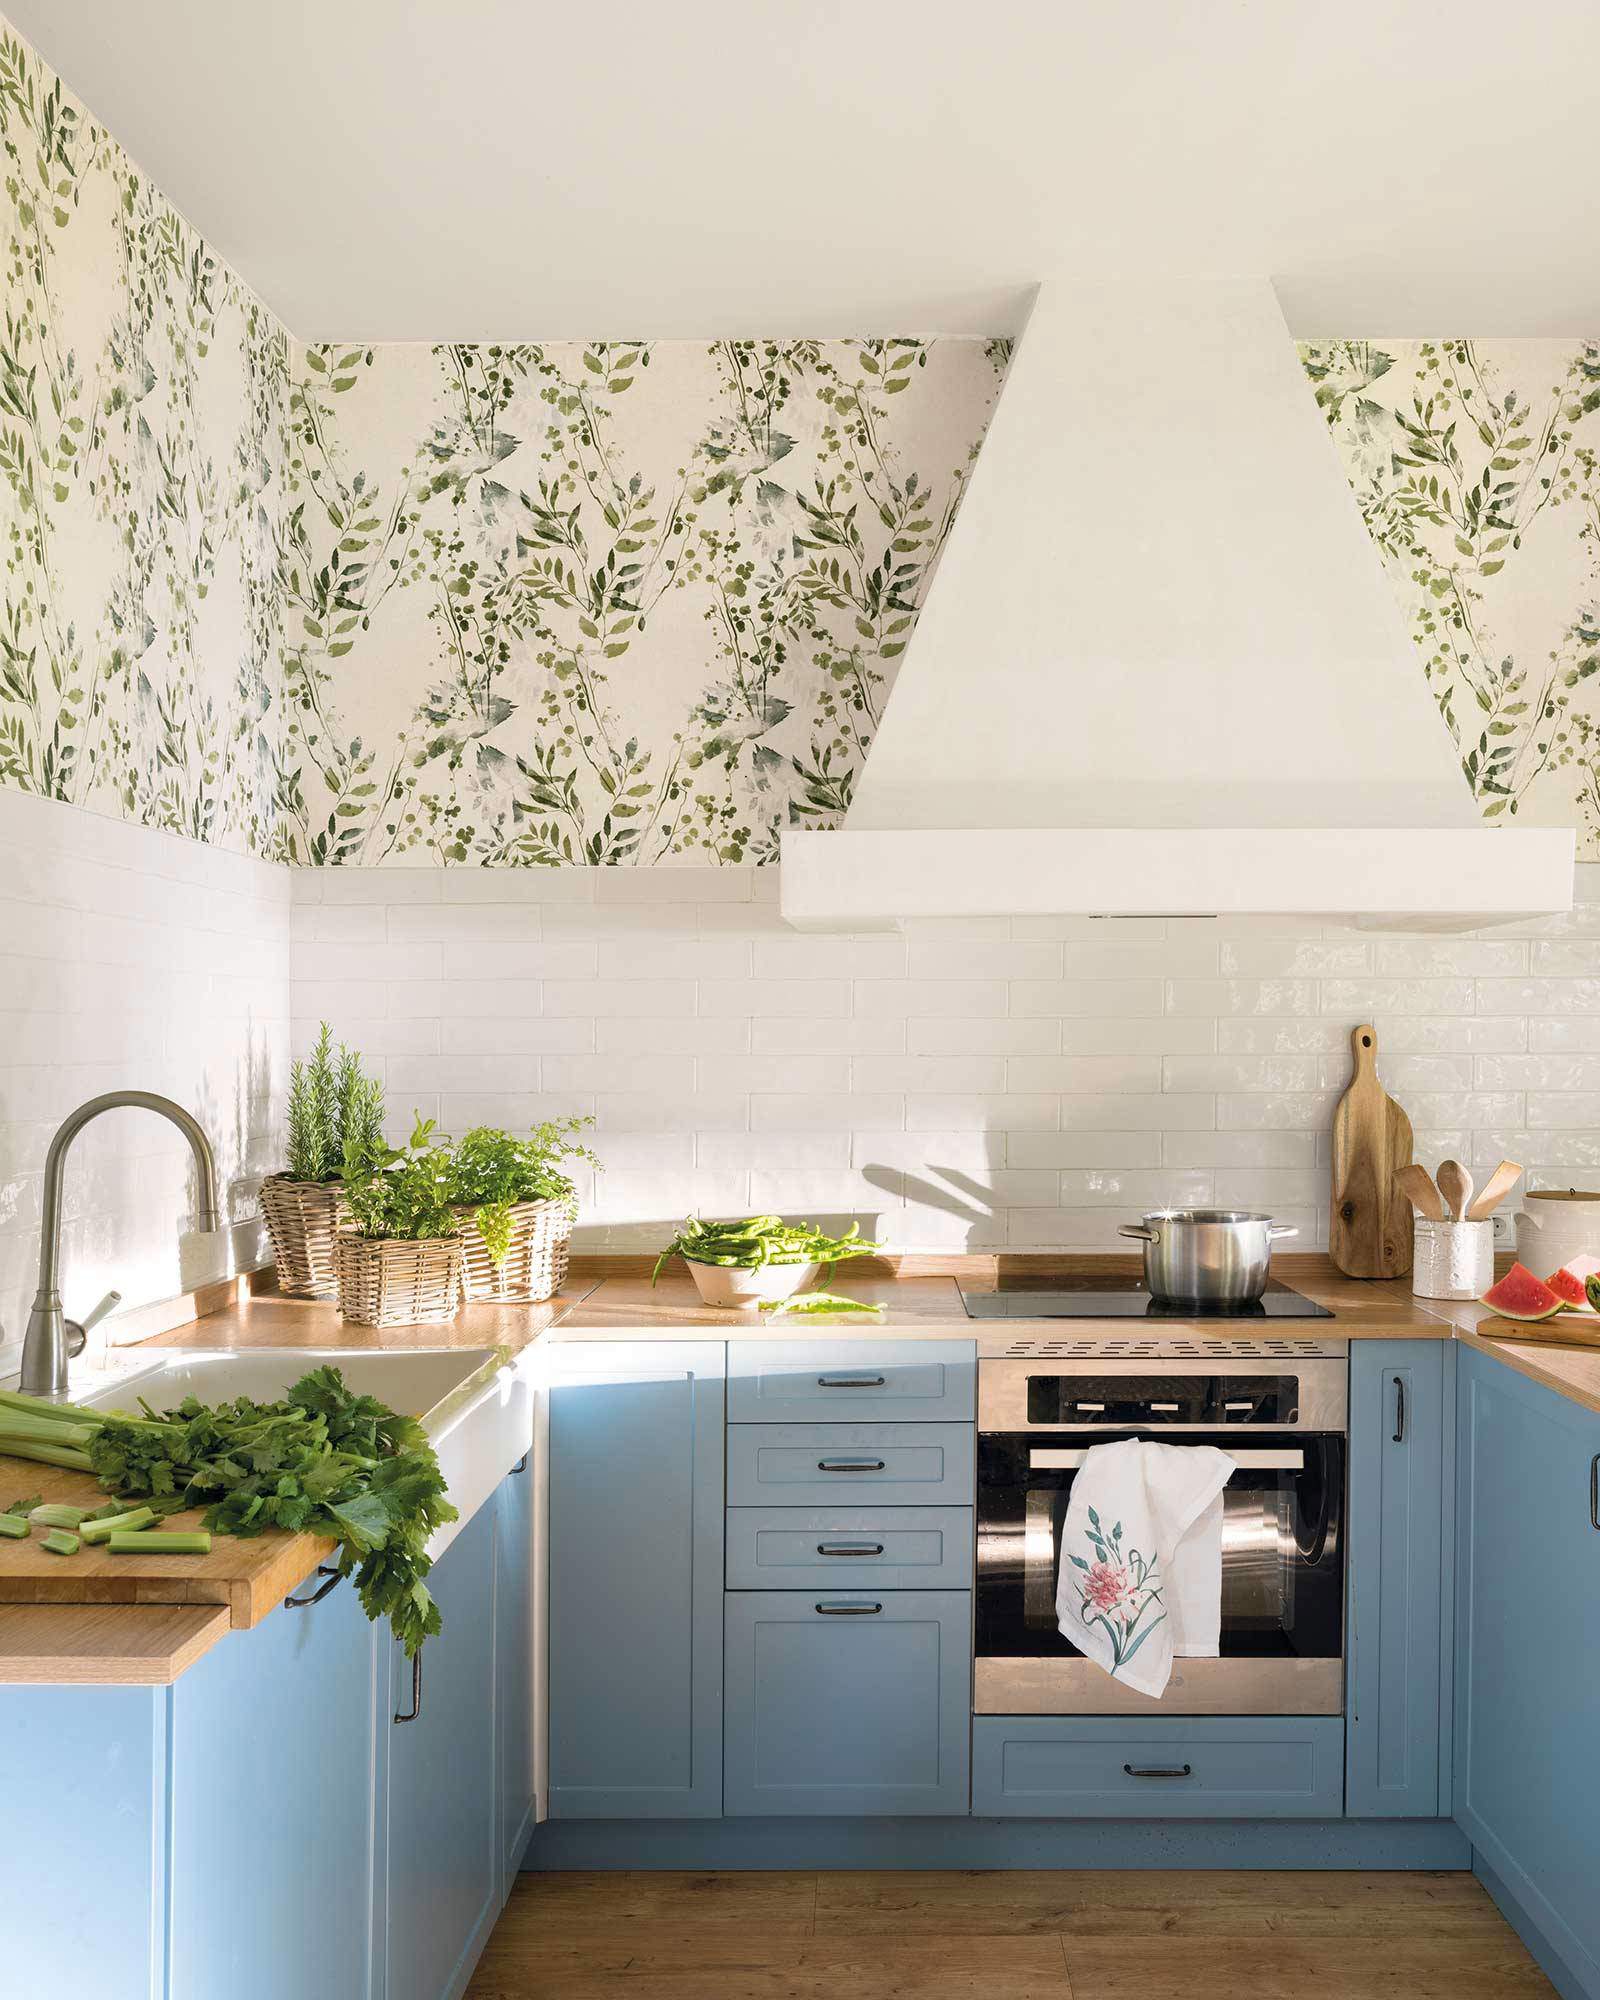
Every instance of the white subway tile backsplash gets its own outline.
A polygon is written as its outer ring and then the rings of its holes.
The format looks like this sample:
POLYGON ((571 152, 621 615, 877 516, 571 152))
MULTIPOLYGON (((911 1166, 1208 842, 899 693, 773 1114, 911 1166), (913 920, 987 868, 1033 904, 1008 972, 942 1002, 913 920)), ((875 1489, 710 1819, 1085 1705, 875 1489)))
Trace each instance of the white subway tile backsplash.
MULTIPOLYGON (((584 1219, 583 1243, 647 1248, 688 1208, 762 1206, 878 1216, 896 1248, 1117 1248, 1115 1222, 1161 1202, 1215 1198, 1302 1218, 1308 1248, 1324 1229, 1330 1114, 1349 1077, 1350 1028, 1376 1022, 1383 1080, 1412 1114, 1420 1158, 1469 1157, 1480 1174, 1506 1154, 1546 1177, 1600 1170, 1600 901, 1565 918, 1476 938, 1382 935, 1291 917, 1210 921, 977 918, 911 925, 897 937, 800 937, 781 923, 772 870, 667 868, 656 870, 436 871, 327 871, 293 877, 296 1046, 324 1016, 383 1063, 450 1126, 597 1110, 596 1151, 612 1166, 584 1219), (437 971, 384 955, 437 950, 437 971)), ((143 908, 119 913, 133 1015, 160 1016, 169 967, 143 908)), ((237 1008, 255 976, 247 929, 240 949, 215 953, 220 1007, 237 1008)), ((49 1015, 17 961, 0 960, 0 1011, 49 1015)), ((57 965, 82 961, 83 911, 47 904, 57 965)), ((27 1130, 51 1111, 23 1111, 0 1098, 0 1114, 27 1130)), ((93 873, 66 872, 72 896, 97 894, 93 873)))

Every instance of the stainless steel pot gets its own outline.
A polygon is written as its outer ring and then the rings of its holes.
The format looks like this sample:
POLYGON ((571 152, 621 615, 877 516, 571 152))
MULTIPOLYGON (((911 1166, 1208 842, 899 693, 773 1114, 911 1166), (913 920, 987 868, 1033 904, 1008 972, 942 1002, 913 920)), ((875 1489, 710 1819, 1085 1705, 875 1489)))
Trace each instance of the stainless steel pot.
POLYGON ((1118 1234, 1143 1242, 1144 1279, 1153 1298, 1161 1303, 1215 1305, 1252 1303, 1261 1297, 1268 1281, 1272 1242, 1299 1234, 1295 1227, 1276 1223, 1265 1213, 1225 1209, 1190 1209, 1147 1212, 1139 1225, 1122 1225, 1118 1234))

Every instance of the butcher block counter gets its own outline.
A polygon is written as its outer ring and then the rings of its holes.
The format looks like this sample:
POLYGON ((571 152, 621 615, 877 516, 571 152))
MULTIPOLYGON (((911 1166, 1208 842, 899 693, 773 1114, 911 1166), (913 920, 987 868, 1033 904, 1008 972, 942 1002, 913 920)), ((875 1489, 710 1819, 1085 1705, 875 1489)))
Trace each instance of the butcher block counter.
MULTIPOLYGON (((883 1310, 871 1314, 780 1316, 706 1308, 680 1265, 651 1287, 647 1270, 577 1271, 561 1295, 542 1306, 470 1305, 448 1326, 376 1330, 345 1325, 331 1304, 288 1300, 267 1289, 139 1347, 278 1348, 352 1352, 499 1347, 514 1355, 536 1343, 721 1337, 791 1339, 821 1332, 830 1338, 1006 1339, 1062 1333, 1062 1320, 976 1322, 963 1312, 959 1284, 986 1285, 1009 1276, 1024 1260, 969 1259, 956 1267, 902 1274, 866 1264, 836 1273, 835 1287, 883 1310)), ((255 1626, 328 1555, 333 1545, 323 1538, 274 1532, 251 1539, 217 1536, 209 1556, 124 1557, 86 1548, 70 1559, 50 1555, 38 1541, 0 1541, 0 1682, 42 1681, 170 1682, 228 1629, 255 1626)), ((1415 1300, 1406 1280, 1366 1282, 1343 1278, 1320 1256, 1275 1259, 1275 1276, 1332 1310, 1333 1321, 1289 1322, 1294 1331, 1342 1338, 1460 1339, 1588 1408, 1600 1411, 1600 1350, 1538 1341, 1477 1305, 1415 1300)), ((25 1494, 92 1507, 104 1498, 89 1475, 16 1461, 0 1461, 0 1507, 25 1494)), ((1079 1276, 1129 1270, 1122 1258, 1053 1259, 1052 1271, 1079 1276)), ((1179 1337, 1227 1341, 1218 1321, 1172 1318, 1161 1329, 1179 1337)), ((1075 1320, 1072 1334, 1126 1337, 1127 1320, 1075 1320)), ((170 1526, 198 1526, 199 1515, 179 1515, 170 1526)))

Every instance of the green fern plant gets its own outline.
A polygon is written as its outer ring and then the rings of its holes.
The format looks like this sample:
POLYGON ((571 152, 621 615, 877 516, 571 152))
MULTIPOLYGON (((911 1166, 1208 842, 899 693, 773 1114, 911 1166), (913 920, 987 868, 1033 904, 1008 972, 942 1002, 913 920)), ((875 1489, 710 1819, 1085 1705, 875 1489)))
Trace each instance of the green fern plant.
POLYGON ((598 1164, 593 1153, 575 1138, 593 1119, 571 1118, 538 1124, 524 1140, 496 1128, 478 1127, 468 1132, 454 1149, 451 1168, 452 1201, 474 1210, 474 1219, 492 1263, 497 1270, 509 1252, 512 1238, 512 1208, 516 1203, 559 1199, 567 1202, 576 1214, 576 1189, 560 1163, 577 1158, 598 1164))
POLYGON ((287 1104, 288 1120, 286 1172, 291 1180, 326 1184, 362 1167, 381 1145, 384 1096, 382 1083, 363 1074, 360 1056, 341 1043, 336 1050, 327 1022, 323 1023, 309 1059, 292 1064, 287 1104))

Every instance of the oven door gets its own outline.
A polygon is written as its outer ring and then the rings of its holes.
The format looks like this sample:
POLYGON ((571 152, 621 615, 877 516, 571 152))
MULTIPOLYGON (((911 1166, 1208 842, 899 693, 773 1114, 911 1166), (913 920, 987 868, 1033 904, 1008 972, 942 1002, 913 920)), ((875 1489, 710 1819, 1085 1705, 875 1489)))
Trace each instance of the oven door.
POLYGON ((1184 1444, 1212 1444, 1233 1456, 1239 1467, 1225 1487, 1220 1657, 1178 1660, 1159 1701, 1123 1686, 1059 1634, 1055 1605, 1062 1527, 1077 1466, 1090 1444, 1115 1441, 1114 1436, 1040 1432, 984 1434, 979 1439, 975 1710, 987 1714, 1065 1713, 1338 1714, 1343 1706, 1343 1513, 1346 1439, 1338 1433, 1252 1431, 1247 1443, 1237 1429, 1184 1433, 1184 1444))

